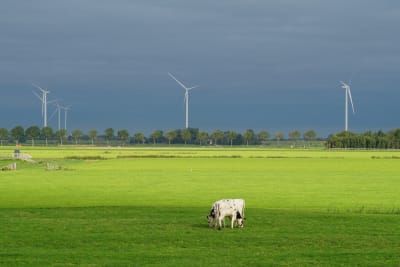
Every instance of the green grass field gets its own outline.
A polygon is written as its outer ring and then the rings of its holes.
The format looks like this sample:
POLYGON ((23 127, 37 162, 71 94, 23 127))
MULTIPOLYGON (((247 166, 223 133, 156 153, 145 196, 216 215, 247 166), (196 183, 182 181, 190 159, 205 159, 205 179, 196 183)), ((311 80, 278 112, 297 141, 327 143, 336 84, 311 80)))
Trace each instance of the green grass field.
MULTIPOLYGON (((303 265, 400 266, 400 158, 400 151, 271 150, 257 148, 240 149, 220 148, 139 148, 39 148, 23 147, 22 152, 31 154, 36 163, 17 162, 17 171, 0 171, 0 266, 230 266, 303 265), (224 229, 220 231, 208 228, 206 217, 213 202, 222 198, 244 198, 246 202, 246 220, 244 229, 224 229), (45 170, 48 163, 61 170, 45 170)), ((12 153, 12 148, 2 147, 0 151, 0 168, 14 161, 5 158, 12 153)))

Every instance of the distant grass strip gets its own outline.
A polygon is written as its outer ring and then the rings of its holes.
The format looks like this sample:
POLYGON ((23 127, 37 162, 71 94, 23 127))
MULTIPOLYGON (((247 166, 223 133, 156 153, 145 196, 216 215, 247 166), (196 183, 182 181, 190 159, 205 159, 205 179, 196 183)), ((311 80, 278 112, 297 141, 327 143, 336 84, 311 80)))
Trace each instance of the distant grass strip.
POLYGON ((400 159, 400 156, 395 156, 387 157, 375 156, 370 157, 373 159, 400 159))
POLYGON ((176 155, 156 154, 137 154, 135 155, 118 155, 117 158, 239 158, 243 157, 239 155, 211 155, 207 156, 203 155, 176 155))
POLYGON ((81 156, 73 155, 71 156, 66 156, 65 159, 80 160, 106 160, 107 158, 100 156, 97 155, 95 156, 86 155, 88 156, 81 156))

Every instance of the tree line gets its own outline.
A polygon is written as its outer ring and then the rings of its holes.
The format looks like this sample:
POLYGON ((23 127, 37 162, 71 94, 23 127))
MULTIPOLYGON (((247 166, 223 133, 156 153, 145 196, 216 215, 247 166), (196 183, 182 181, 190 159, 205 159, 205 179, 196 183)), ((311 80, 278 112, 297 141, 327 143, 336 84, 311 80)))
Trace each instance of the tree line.
POLYGON ((253 129, 248 129, 242 133, 231 130, 227 131, 217 130, 210 132, 202 131, 196 128, 180 129, 164 131, 160 130, 155 130, 147 136, 142 132, 138 132, 131 134, 125 129, 114 130, 113 128, 107 128, 101 133, 95 129, 90 130, 86 133, 80 130, 73 130, 69 135, 65 129, 54 130, 50 127, 45 127, 31 126, 25 129, 21 126, 17 126, 9 130, 5 128, 0 128, 0 140, 1 146, 12 143, 21 144, 30 144, 34 146, 36 142, 47 145, 51 142, 62 145, 66 143, 71 144, 75 144, 88 143, 93 145, 100 144, 114 145, 151 144, 168 144, 225 145, 233 146, 236 145, 264 145, 273 141, 279 146, 280 142, 285 141, 285 145, 289 145, 294 147, 301 146, 310 146, 315 141, 324 141, 325 146, 332 149, 336 148, 341 149, 351 148, 380 149, 400 149, 400 129, 391 130, 386 132, 380 131, 375 132, 369 131, 362 133, 355 133, 348 131, 344 131, 331 135, 325 139, 317 138, 317 134, 314 130, 310 130, 303 133, 297 130, 291 131, 286 135, 282 132, 277 132, 273 134, 264 130, 256 133, 253 129))
POLYGON ((329 136, 326 141, 326 146, 329 148, 342 148, 340 149, 349 148, 382 149, 400 149, 400 127, 399 129, 391 130, 386 132, 380 131, 375 132, 369 131, 360 134, 347 131, 343 131, 339 133, 329 136))
POLYGON ((66 142, 70 143, 79 144, 84 141, 93 145, 102 143, 111 144, 127 145, 132 144, 186 144, 209 145, 247 145, 262 145, 268 142, 274 141, 278 144, 282 141, 287 140, 291 141, 292 146, 297 146, 300 140, 310 144, 317 139, 317 134, 313 129, 302 133, 296 130, 289 132, 287 138, 283 132, 277 132, 272 135, 270 132, 264 130, 256 133, 253 129, 249 129, 242 133, 231 130, 227 131, 217 130, 210 132, 202 131, 196 128, 180 129, 164 131, 160 130, 156 130, 147 136, 141 132, 137 132, 131 135, 127 129, 114 130, 113 128, 108 128, 102 133, 95 129, 90 130, 86 133, 80 130, 74 130, 68 135, 66 130, 62 129, 55 131, 50 127, 44 127, 32 126, 25 129, 21 126, 17 126, 9 130, 5 128, 0 128, 0 139, 1 145, 11 143, 30 144, 33 146, 39 141, 47 145, 51 141, 61 145, 66 142))

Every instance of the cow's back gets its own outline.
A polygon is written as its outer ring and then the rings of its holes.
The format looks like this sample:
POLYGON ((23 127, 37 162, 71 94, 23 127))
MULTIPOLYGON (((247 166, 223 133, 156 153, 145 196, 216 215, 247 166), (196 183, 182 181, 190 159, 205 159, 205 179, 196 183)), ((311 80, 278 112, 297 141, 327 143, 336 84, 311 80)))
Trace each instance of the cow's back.
POLYGON ((218 203, 228 203, 233 205, 237 208, 240 213, 240 214, 244 219, 245 213, 244 215, 245 207, 245 200, 243 199, 222 199, 217 201, 213 204, 216 205, 218 203))

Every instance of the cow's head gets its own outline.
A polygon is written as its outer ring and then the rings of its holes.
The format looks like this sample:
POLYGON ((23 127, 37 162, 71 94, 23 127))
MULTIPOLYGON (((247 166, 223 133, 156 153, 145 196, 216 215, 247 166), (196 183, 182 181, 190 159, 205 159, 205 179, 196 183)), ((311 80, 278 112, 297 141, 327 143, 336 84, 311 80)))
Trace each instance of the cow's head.
POLYGON ((211 209, 210 214, 207 216, 206 217, 208 221, 209 226, 210 228, 213 227, 214 222, 215 220, 215 216, 214 209, 211 209))
POLYGON ((239 211, 238 213, 237 211, 236 215, 237 223, 240 228, 243 228, 244 224, 244 222, 245 218, 242 217, 239 211))
POLYGON ((207 216, 208 223, 210 228, 212 228, 214 224, 215 218, 213 215, 208 215, 210 216, 207 216))
POLYGON ((242 218, 237 218, 237 222, 239 227, 242 228, 244 227, 244 219, 242 218))

